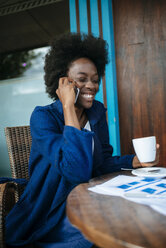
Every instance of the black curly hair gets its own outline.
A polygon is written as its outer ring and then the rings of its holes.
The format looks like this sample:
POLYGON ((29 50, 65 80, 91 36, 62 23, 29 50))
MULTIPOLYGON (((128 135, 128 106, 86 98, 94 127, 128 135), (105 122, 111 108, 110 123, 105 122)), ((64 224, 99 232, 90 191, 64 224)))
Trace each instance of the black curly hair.
POLYGON ((99 79, 104 75, 105 66, 108 62, 108 46, 106 42, 102 39, 98 37, 94 37, 93 35, 89 35, 76 33, 68 33, 60 36, 52 41, 50 49, 45 58, 45 64, 44 69, 45 73, 44 78, 45 79, 46 91, 52 99, 56 100, 58 97, 56 93, 56 89, 58 88, 59 78, 66 76, 71 63, 75 60, 81 58, 87 58, 91 60, 95 65, 98 73, 99 79))

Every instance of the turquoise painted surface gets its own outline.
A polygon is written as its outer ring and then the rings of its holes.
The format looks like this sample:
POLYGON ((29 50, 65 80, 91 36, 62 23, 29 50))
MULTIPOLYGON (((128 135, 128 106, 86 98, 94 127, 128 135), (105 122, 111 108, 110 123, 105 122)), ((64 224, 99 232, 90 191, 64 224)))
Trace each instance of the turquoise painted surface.
MULTIPOLYGON (((94 36, 99 37, 99 27, 98 10, 98 1, 96 0, 92 0, 94 1, 90 1, 90 8, 91 24, 91 31, 94 36)), ((95 99, 103 103, 104 103, 103 96, 103 88, 102 79, 99 86, 99 90, 97 94, 96 95, 95 99)))
POLYGON ((87 2, 85 0, 83 1, 84 0, 79 0, 79 8, 80 24, 80 31, 86 33, 88 33, 88 24, 87 9, 87 2))
POLYGON ((69 6, 70 14, 69 12, 70 18, 70 31, 72 32, 76 32, 77 28, 76 17, 76 9, 75 0, 69 0, 69 6))
POLYGON ((44 105, 48 104, 52 102, 52 100, 48 98, 47 94, 45 93, 45 89, 43 77, 43 74, 41 74, 31 77, 26 77, 8 80, 1 81, 0 84, 0 176, 11 176, 10 169, 9 160, 6 143, 4 132, 4 127, 8 126, 29 125, 30 116, 35 106, 40 105, 44 105))
POLYGON ((113 146, 114 150, 114 155, 120 155, 120 142, 119 121, 118 103, 117 88, 116 69, 115 54, 114 33, 113 22, 112 1, 108 0, 102 0, 101 2, 102 20, 103 34, 103 38, 108 42, 109 48, 110 63, 106 66, 105 74, 106 82, 107 101, 108 115, 108 124, 110 136, 110 144, 113 146))

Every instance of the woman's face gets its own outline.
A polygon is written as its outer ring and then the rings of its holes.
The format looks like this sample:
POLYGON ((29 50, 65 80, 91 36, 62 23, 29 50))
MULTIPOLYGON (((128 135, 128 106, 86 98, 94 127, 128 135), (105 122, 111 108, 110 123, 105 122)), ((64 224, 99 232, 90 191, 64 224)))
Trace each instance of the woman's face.
POLYGON ((81 90, 80 91, 77 102, 76 103, 76 107, 81 108, 89 108, 91 107, 96 94, 99 88, 99 79, 96 67, 92 61, 86 58, 80 58, 71 63, 71 64, 68 71, 68 77, 73 80, 77 83, 77 87, 81 90))

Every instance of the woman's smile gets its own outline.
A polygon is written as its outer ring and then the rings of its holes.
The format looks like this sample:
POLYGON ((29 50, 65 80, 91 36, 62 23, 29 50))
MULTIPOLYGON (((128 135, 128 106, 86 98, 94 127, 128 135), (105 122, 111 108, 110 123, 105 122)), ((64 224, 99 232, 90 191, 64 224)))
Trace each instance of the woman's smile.
POLYGON ((94 99, 94 95, 90 94, 82 94, 83 97, 88 100, 93 100, 94 99))
POLYGON ((80 93, 79 100, 81 98, 86 101, 90 102, 92 104, 93 101, 95 97, 95 92, 94 94, 90 93, 80 93))

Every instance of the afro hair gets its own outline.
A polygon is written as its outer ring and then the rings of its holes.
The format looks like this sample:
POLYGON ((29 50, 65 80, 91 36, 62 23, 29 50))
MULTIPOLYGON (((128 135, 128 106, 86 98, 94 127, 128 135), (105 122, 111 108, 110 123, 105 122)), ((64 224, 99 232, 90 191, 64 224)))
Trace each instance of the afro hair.
POLYGON ((99 79, 104 75, 105 70, 105 66, 108 62, 108 46, 105 40, 98 37, 94 37, 93 35, 89 35, 76 33, 68 33, 60 36, 52 41, 51 46, 45 58, 45 64, 44 69, 45 73, 44 78, 45 79, 46 91, 51 98, 55 100, 59 98, 56 93, 56 89, 58 88, 59 82, 59 78, 66 76, 70 65, 74 60, 81 58, 87 58, 91 60, 95 65, 98 73, 99 79))

